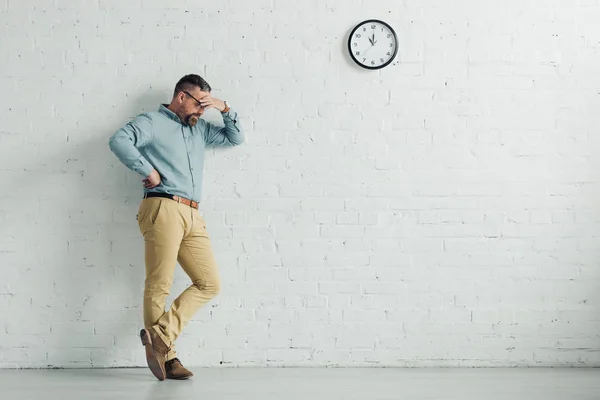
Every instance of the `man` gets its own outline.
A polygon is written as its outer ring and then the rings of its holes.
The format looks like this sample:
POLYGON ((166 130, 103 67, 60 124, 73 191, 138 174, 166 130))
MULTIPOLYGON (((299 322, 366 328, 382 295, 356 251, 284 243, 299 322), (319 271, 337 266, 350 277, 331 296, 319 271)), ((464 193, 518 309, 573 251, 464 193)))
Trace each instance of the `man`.
POLYGON ((146 273, 143 307, 145 329, 140 332, 149 368, 158 379, 186 379, 194 375, 179 362, 174 349, 174 342, 198 309, 217 295, 220 288, 218 272, 204 219, 197 211, 201 193, 205 147, 235 146, 243 143, 244 137, 236 113, 223 101, 211 96, 211 87, 203 78, 194 74, 185 76, 177 83, 170 105, 162 104, 157 111, 140 114, 110 137, 109 147, 122 163, 143 177, 144 195, 137 216, 140 230, 144 238, 146 273), (170 291, 177 260, 192 281, 191 285, 175 299, 170 309, 165 312, 165 301, 170 291), (217 126, 199 118, 211 107, 220 111, 225 126, 217 126))

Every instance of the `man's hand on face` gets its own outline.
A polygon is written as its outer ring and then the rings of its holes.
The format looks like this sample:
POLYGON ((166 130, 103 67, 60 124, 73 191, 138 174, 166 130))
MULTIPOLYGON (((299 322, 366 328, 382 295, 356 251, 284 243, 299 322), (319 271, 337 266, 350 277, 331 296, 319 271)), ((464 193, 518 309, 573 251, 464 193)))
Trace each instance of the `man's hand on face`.
POLYGON ((154 188, 160 184, 161 180, 161 178, 158 172, 154 169, 150 174, 150 175, 143 180, 144 187, 148 189, 150 189, 154 188))
POLYGON ((200 101, 202 105, 205 109, 214 108, 220 111, 224 111, 226 107, 225 102, 221 100, 213 97, 209 94, 201 99, 200 101))

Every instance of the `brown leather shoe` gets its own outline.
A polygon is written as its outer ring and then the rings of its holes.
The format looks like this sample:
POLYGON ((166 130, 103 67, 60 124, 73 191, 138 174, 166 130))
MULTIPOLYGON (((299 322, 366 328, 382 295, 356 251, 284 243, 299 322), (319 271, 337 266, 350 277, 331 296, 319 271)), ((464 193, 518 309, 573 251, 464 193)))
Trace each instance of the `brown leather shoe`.
POLYGON ((158 380, 163 381, 166 377, 165 364, 169 348, 160 337, 153 328, 149 329, 141 329, 140 335, 142 343, 145 347, 147 363, 151 371, 158 380))
POLYGON ((175 359, 170 360, 165 363, 166 375, 166 379, 171 379, 182 380, 187 379, 193 376, 193 373, 187 369, 183 366, 178 358, 173 358, 175 359))

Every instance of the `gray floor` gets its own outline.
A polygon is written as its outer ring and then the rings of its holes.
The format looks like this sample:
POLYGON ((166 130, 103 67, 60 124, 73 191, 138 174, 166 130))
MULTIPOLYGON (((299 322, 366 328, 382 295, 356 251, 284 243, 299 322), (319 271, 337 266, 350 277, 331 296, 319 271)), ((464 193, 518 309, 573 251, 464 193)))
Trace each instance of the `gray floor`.
POLYGON ((382 399, 431 400, 470 399, 485 400, 508 399, 546 400, 553 399, 575 400, 600 399, 600 369, 274 369, 195 369, 196 376, 188 381, 157 381, 147 369, 61 370, 0 370, 0 399, 22 400, 109 399, 148 400, 171 399, 208 399, 212 400, 243 399, 277 400, 306 399, 354 399, 369 400, 382 399))

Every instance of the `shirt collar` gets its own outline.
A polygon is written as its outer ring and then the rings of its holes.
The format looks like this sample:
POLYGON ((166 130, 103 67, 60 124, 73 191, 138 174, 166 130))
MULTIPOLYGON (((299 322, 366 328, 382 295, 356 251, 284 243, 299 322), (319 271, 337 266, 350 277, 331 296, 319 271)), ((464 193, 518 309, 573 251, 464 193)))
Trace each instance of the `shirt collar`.
POLYGON ((175 113, 168 109, 168 104, 161 104, 158 110, 158 112, 170 119, 179 123, 183 123, 180 119, 175 113))

